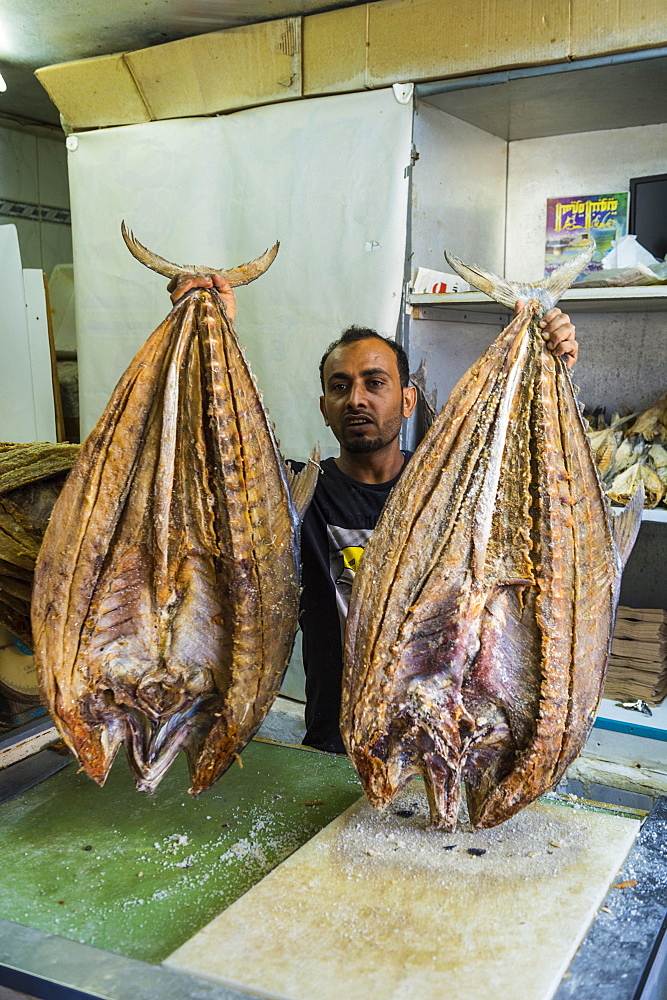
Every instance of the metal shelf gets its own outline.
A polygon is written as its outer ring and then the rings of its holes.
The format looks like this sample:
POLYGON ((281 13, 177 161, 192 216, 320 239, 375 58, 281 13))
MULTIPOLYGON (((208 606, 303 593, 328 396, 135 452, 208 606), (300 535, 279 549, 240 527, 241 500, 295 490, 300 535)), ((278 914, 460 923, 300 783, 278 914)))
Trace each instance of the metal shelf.
POLYGON ((667 700, 656 706, 650 706, 652 715, 646 716, 639 712, 618 707, 616 703, 623 699, 610 700, 602 698, 594 725, 599 728, 641 736, 667 742, 667 700))
MULTIPOLYGON (((667 285, 651 285, 619 288, 571 288, 565 292, 560 301, 585 312, 644 311, 656 311, 667 310, 667 285)), ((413 308, 428 307, 429 314, 432 309, 489 313, 508 312, 511 311, 479 291, 465 293, 435 294, 422 294, 410 293, 409 302, 413 308)), ((431 318, 430 315, 419 316, 418 311, 414 318, 431 318)))
POLYGON ((667 50, 663 47, 553 64, 491 72, 416 85, 416 94, 421 100, 473 125, 509 141, 546 136, 637 126, 665 122, 667 112, 667 50))
POLYGON ((650 509, 644 509, 642 517, 642 521, 650 521, 667 523, 667 509, 663 508, 654 508, 650 509))

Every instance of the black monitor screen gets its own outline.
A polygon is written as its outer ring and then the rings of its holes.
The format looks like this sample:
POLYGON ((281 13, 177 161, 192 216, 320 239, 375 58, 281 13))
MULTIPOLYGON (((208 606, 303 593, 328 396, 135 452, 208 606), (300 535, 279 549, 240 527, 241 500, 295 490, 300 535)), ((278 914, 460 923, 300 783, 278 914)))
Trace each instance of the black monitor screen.
POLYGON ((630 179, 630 194, 629 232, 636 235, 638 243, 662 261, 667 254, 667 174, 630 179))

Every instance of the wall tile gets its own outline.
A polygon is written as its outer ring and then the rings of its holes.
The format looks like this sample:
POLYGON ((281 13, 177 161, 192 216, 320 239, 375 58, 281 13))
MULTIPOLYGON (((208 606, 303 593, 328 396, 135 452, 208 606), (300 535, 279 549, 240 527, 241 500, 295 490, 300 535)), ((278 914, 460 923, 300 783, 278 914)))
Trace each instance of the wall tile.
POLYGON ((22 268, 42 268, 41 248, 40 224, 35 221, 20 219, 2 219, 1 222, 14 224, 17 230, 22 268))
POLYGON ((45 205, 69 208, 69 192, 67 166, 67 153, 65 145, 65 136, 60 140, 54 140, 43 138, 37 139, 37 154, 39 195, 41 203, 45 205))
POLYGON ((33 136, 13 130, 0 128, 0 197, 37 204, 39 198, 36 153, 38 139, 33 136))
POLYGON ((65 225, 53 223, 41 223, 41 266, 48 278, 57 264, 72 263, 72 238, 71 227, 65 225))

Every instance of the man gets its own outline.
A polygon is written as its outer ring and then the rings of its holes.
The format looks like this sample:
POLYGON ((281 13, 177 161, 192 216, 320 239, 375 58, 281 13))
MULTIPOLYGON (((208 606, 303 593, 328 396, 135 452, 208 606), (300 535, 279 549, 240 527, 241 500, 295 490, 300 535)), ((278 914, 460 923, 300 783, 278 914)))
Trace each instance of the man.
MULTIPOLYGON (((408 360, 402 348, 372 330, 352 327, 327 349, 320 364, 322 391, 320 407, 325 424, 330 427, 340 446, 338 457, 324 460, 315 493, 301 528, 302 590, 300 617, 304 666, 306 675, 306 745, 334 753, 345 753, 338 724, 342 673, 342 643, 351 586, 359 559, 374 529, 393 484, 397 481, 411 455, 400 450, 399 435, 403 419, 412 415, 416 402, 416 389, 409 385, 408 360)), ((578 351, 574 326, 558 308, 547 312, 540 324, 546 344, 555 356, 563 356, 570 367, 575 363, 578 351)), ((213 279, 189 279, 168 285, 174 303, 191 288, 216 286, 223 298, 231 321, 237 312, 233 291, 224 278, 214 274, 213 279)), ((303 463, 290 462, 297 472, 303 463)))

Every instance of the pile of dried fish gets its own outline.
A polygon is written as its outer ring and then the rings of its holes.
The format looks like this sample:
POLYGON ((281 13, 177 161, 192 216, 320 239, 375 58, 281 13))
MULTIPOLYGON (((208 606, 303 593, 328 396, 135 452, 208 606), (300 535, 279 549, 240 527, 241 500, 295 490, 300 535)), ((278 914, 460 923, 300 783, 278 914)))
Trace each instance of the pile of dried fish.
POLYGON ((661 503, 667 507, 667 392, 653 406, 641 413, 633 413, 621 417, 618 413, 612 416, 608 426, 603 415, 596 413, 589 417, 589 438, 608 498, 615 504, 625 504, 641 481, 645 487, 645 507, 652 508, 661 503))
POLYGON ((456 823, 463 778, 472 824, 481 829, 504 821, 555 784, 580 751, 590 731, 604 681, 622 570, 641 522, 642 493, 611 521, 566 366, 545 348, 537 319, 553 305, 590 258, 590 249, 552 275, 544 286, 515 285, 447 256, 448 264, 467 280, 510 307, 520 298, 528 304, 460 381, 391 494, 354 581, 347 624, 341 723, 342 736, 371 803, 382 809, 414 775, 423 775, 429 796, 432 824, 452 830, 456 823))
MULTIPOLYGON (((65 741, 93 780, 103 784, 118 748, 124 743, 138 789, 152 792, 181 748, 188 752, 194 794, 208 787, 227 769, 259 726, 278 692, 297 625, 299 519, 309 501, 319 468, 313 461, 292 483, 281 458, 269 420, 218 291, 199 287, 182 298, 132 361, 82 450, 56 504, 38 559, 32 605, 35 652, 43 697, 65 741)), ((136 258, 163 275, 212 275, 213 269, 175 266, 142 247, 123 227, 125 241, 136 258)), ((278 244, 257 260, 223 273, 234 287, 260 277, 276 255, 278 244)))
POLYGON ((30 626, 30 605, 35 563, 52 509, 79 450, 79 445, 37 442, 28 444, 0 444, 0 624, 32 649, 32 634, 30 626))

